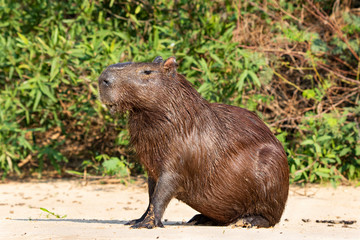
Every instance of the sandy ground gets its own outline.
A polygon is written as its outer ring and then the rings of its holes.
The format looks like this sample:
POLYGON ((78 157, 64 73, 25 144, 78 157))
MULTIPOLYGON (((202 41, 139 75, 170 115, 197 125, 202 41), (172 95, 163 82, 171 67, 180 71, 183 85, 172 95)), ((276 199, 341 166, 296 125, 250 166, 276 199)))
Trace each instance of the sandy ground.
POLYGON ((119 184, 102 185, 89 183, 85 185, 81 180, 58 180, 56 181, 18 183, 14 182, 0 184, 0 239, 198 239, 312 239, 360 239, 360 188, 350 187, 339 187, 335 189, 331 187, 311 187, 307 188, 291 187, 288 203, 281 222, 273 228, 267 229, 247 229, 226 227, 184 226, 183 222, 190 219, 197 212, 181 202, 174 200, 169 204, 164 216, 165 228, 149 229, 131 229, 123 223, 140 216, 147 207, 148 200, 145 186, 134 185, 126 186, 119 184), (344 224, 339 222, 343 220, 357 220, 355 224, 344 224), (316 220, 336 220, 335 223, 317 223, 316 220), (58 218, 39 209, 46 209, 62 218, 58 218))

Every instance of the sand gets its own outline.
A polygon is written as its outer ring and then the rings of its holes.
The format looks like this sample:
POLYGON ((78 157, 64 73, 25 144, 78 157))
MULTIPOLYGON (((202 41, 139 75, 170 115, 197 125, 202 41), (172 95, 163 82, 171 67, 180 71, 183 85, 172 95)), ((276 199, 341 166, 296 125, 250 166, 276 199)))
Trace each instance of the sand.
POLYGON ((194 226, 183 225, 197 212, 178 200, 172 200, 165 212, 163 220, 165 228, 147 229, 130 229, 125 223, 130 220, 141 216, 148 204, 147 190, 144 184, 131 184, 127 186, 120 184, 96 184, 90 182, 86 184, 83 180, 66 180, 37 181, 23 182, 9 182, 0 184, 0 239, 197 239, 312 239, 360 239, 360 188, 340 186, 335 189, 330 186, 312 186, 305 188, 291 186, 288 202, 281 222, 273 228, 267 229, 250 229, 226 227, 194 226), (356 221, 356 223, 350 224, 342 221, 356 221), (48 213, 40 208, 46 209, 54 214, 48 213))

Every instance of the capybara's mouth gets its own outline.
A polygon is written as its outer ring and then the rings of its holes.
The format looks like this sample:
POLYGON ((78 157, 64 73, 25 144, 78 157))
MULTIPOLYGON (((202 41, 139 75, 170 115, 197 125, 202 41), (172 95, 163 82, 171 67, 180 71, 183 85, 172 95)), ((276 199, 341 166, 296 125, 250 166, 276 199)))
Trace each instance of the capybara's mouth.
POLYGON ((117 102, 114 103, 107 103, 105 104, 110 113, 110 114, 114 115, 112 114, 118 113, 122 114, 123 113, 127 110, 129 109, 125 107, 127 106, 117 102))
POLYGON ((110 103, 112 104, 106 104, 106 105, 109 110, 111 114, 113 114, 117 112, 117 107, 119 106, 115 103, 110 103))
POLYGON ((118 105, 117 103, 109 102, 103 102, 103 103, 109 111, 112 115, 113 114, 117 112, 118 111, 117 108, 118 110, 118 105))
POLYGON ((128 111, 131 110, 131 105, 127 103, 120 100, 118 101, 113 101, 115 102, 107 101, 103 101, 103 103, 112 115, 117 113, 122 114, 123 114, 128 111))

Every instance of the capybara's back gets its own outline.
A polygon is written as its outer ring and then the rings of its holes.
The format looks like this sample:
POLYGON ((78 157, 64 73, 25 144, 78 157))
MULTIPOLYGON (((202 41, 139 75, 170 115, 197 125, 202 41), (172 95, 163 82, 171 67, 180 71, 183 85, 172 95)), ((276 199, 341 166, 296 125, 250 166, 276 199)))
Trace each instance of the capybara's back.
POLYGON ((158 57, 151 63, 132 63, 116 64, 107 68, 99 78, 100 99, 113 111, 129 111, 129 124, 131 139, 141 163, 145 166, 149 176, 149 207, 141 218, 130 222, 134 228, 162 226, 161 218, 169 201, 174 197, 184 202, 201 213, 189 221, 193 224, 227 225, 233 223, 243 226, 270 227, 280 221, 288 195, 289 179, 288 163, 283 147, 266 125, 254 113, 242 108, 221 104, 212 104, 203 99, 185 78, 176 72, 177 65, 174 58, 170 58, 165 61, 158 57))

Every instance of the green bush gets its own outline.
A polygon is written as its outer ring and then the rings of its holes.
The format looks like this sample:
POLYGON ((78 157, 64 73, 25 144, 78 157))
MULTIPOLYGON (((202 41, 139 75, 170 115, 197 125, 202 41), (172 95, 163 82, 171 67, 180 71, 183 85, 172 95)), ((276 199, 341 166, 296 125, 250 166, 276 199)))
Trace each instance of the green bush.
POLYGON ((55 169, 61 176, 66 170, 87 171, 94 174, 126 175, 129 168, 133 174, 143 173, 142 167, 137 164, 133 150, 128 147, 129 137, 126 127, 126 116, 110 116, 97 97, 97 78, 105 67, 116 62, 133 61, 152 61, 158 54, 165 58, 174 55, 179 63, 179 72, 185 75, 205 98, 212 102, 221 102, 247 108, 255 112, 269 124, 283 144, 288 155, 292 182, 346 181, 360 179, 359 146, 359 57, 359 16, 353 11, 354 5, 335 5, 334 1, 274 1, 213 1, 132 1, 87 1, 73 0, 58 2, 47 0, 1 1, 0 7, 0 167, 3 177, 13 174, 26 176, 37 173, 39 177, 45 170, 55 169))
POLYGON ((307 182, 313 182, 321 180, 330 180, 334 185, 338 180, 351 179, 357 179, 360 177, 359 172, 360 158, 360 146, 358 143, 360 133, 356 122, 346 122, 347 111, 341 118, 333 114, 324 114, 320 119, 314 119, 312 115, 302 121, 304 122, 298 127, 306 133, 306 138, 298 145, 293 149, 289 150, 289 160, 290 168, 294 182, 304 180, 307 182))

